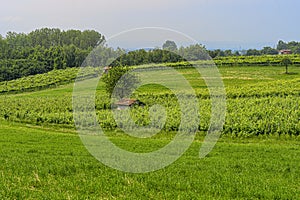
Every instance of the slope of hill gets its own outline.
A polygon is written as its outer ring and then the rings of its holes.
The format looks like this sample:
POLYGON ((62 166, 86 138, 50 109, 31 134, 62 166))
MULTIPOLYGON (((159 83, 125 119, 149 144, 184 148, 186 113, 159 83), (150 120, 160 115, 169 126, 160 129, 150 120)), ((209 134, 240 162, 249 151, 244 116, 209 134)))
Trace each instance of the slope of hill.
POLYGON ((94 77, 98 76, 102 69, 98 68, 94 68, 90 67, 85 69, 83 75, 81 72, 80 77, 78 77, 77 76, 79 68, 71 68, 60 70, 53 70, 47 73, 29 76, 18 79, 7 81, 0 82, 0 93, 18 93, 22 92, 39 90, 44 89, 56 87, 62 85, 73 82, 76 78, 76 77, 79 79, 82 78, 94 77))
MULTIPOLYGON (((300 135, 300 130, 299 119, 300 71, 300 67, 290 67, 294 74, 283 74, 284 69, 280 67, 270 67, 224 67, 220 68, 226 88, 227 96, 227 117, 223 132, 225 134, 243 134, 247 135, 270 134, 287 134, 300 135)), ((19 86, 20 90, 9 90, 20 94, 11 94, 3 93, 0 97, 0 117, 8 121, 27 123, 37 125, 57 125, 67 127, 74 127, 73 117, 72 98, 73 84, 76 74, 76 69, 68 69, 61 71, 54 71, 52 75, 38 75, 26 79, 22 79, 10 82, 10 84, 19 83, 28 86, 28 90, 35 90, 40 83, 45 90, 21 93, 26 90, 19 86), (49 82, 46 78, 53 80, 61 80, 52 85, 49 82), (52 88, 61 84, 63 86, 52 88), (44 87, 42 83, 48 83, 44 87)), ((135 122, 140 125, 145 125, 150 123, 149 110, 152 105, 160 104, 166 108, 168 120, 163 128, 164 131, 173 131, 178 129, 178 125, 180 121, 180 108, 177 103, 176 98, 168 89, 154 85, 146 85, 133 94, 133 97, 139 99, 147 105, 142 108, 136 108, 132 109, 132 116, 135 122)), ((208 91, 203 80, 199 79, 190 67, 186 69, 178 69, 179 72, 183 74, 195 90, 199 101, 199 107, 201 116, 201 120, 199 126, 199 130, 204 131, 208 129, 210 117, 210 103, 208 91)), ((117 126, 110 110, 111 106, 111 102, 104 90, 104 83, 100 81, 96 92, 95 107, 97 111, 98 121, 104 129, 114 130, 117 126)), ((86 74, 89 76, 95 75, 93 68, 90 73, 86 74)), ((160 71, 167 76, 169 71, 160 71)), ((131 116, 124 116, 124 120, 129 118, 131 116)), ((158 113, 158 116, 163 113, 158 113)))

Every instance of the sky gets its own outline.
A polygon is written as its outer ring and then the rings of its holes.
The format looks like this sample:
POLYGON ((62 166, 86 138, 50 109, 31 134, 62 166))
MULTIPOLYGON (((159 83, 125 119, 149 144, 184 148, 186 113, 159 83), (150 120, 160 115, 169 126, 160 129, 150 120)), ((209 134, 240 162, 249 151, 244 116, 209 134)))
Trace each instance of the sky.
POLYGON ((69 29, 81 29, 79 30, 92 29, 98 31, 107 38, 124 31, 136 28, 147 27, 161 27, 176 30, 190 36, 209 49, 238 49, 261 48, 264 46, 275 46, 279 40, 289 41, 293 40, 300 41, 300 28, 298 22, 300 18, 300 0, 12 0, 6 1, 2 0, 0 10, 0 35, 5 36, 8 31, 23 32, 27 33, 36 29, 46 27, 52 28, 69 29))

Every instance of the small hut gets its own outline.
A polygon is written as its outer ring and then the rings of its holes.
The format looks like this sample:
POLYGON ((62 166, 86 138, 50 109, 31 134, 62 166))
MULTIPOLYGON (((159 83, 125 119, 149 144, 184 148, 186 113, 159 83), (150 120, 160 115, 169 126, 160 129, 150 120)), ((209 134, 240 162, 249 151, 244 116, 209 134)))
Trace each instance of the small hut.
POLYGON ((105 74, 109 74, 108 73, 111 68, 112 67, 106 66, 103 68, 103 73, 105 74))
POLYGON ((292 51, 288 49, 282 49, 284 50, 280 50, 279 53, 279 54, 283 55, 292 54, 292 51))
POLYGON ((117 108, 118 110, 122 110, 127 109, 135 105, 141 105, 141 102, 139 100, 133 99, 129 99, 123 98, 125 99, 122 99, 116 103, 117 108))

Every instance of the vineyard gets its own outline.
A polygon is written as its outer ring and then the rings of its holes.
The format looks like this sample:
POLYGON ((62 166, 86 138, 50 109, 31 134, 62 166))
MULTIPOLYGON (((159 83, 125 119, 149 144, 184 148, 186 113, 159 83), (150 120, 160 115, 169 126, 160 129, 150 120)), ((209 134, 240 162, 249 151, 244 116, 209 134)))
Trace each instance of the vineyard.
MULTIPOLYGON (((274 55, 252 56, 229 56, 217 57, 213 59, 213 63, 219 67, 226 66, 258 66, 278 66, 282 65, 282 61, 285 57, 290 59, 292 64, 296 66, 300 66, 300 54, 291 54, 289 55, 274 55)), ((209 60, 191 61, 189 62, 185 61, 169 63, 164 64, 164 65, 176 68, 184 68, 189 67, 193 64, 203 65, 203 66, 212 64, 212 61, 208 59, 209 60)), ((145 65, 143 66, 149 67, 149 65, 145 65)))
POLYGON ((300 65, 300 55, 296 54, 291 54, 293 55, 274 55, 254 56, 239 56, 223 57, 219 57, 214 59, 214 62, 219 66, 268 66, 281 65, 282 59, 286 57, 287 57, 291 60, 294 65, 300 65))
MULTIPOLYGON (((294 74, 290 75, 282 74, 281 67, 271 66, 269 67, 252 67, 248 68, 238 67, 224 67, 220 68, 226 88, 227 98, 227 110, 225 126, 222 134, 242 135, 279 134, 299 135, 300 131, 299 91, 300 85, 300 67, 290 67, 294 74)), ((14 91, 21 94, 2 94, 0 97, 0 117, 8 121, 39 125, 50 125, 74 128, 72 101, 72 89, 74 80, 79 70, 75 69, 58 70, 47 73, 48 74, 37 75, 6 82, 2 82, 0 87, 2 92, 14 91), (23 91, 32 91, 36 89, 41 89, 51 87, 51 90, 45 90, 28 93, 23 91), (62 85, 57 88, 51 86, 62 85)), ((177 102, 175 95, 171 93, 168 89, 160 87, 156 85, 149 85, 141 88, 132 95, 144 103, 145 107, 134 107, 131 111, 131 115, 127 115, 121 111, 116 113, 118 118, 122 118, 123 124, 117 124, 111 111, 111 102, 103 88, 104 84, 100 81, 96 97, 95 104, 98 117, 98 122, 104 130, 114 130, 118 128, 125 128, 134 131, 135 125, 145 126, 151 124, 148 128, 153 129, 161 129, 166 132, 178 130, 180 122, 180 107, 177 102), (149 116, 149 109, 156 104, 164 106, 166 113, 166 123, 162 124, 164 112, 160 110, 155 111, 154 119, 149 116), (150 124, 150 119, 155 121, 150 124), (129 120, 133 117, 133 121, 129 120)), ((201 119, 198 128, 199 131, 207 131, 209 126, 210 116, 210 103, 209 94, 204 81, 195 75, 195 71, 191 68, 177 70, 185 76, 195 90, 199 101, 199 107, 201 119)), ((85 77, 92 77, 100 73, 98 68, 91 68, 86 71, 85 77)), ((166 70, 160 73, 168 73, 166 70)), ((187 123, 186 127, 190 127, 187 123)))
MULTIPOLYGON (((78 68, 67 68, 69 69, 61 70, 54 70, 44 74, 33 75, 14 80, 0 82, 0 93, 16 93, 32 91, 51 88, 70 83, 74 82, 77 76, 78 72, 78 68)), ((82 79, 90 77, 95 77, 102 71, 98 68, 94 68, 90 67, 91 68, 86 68, 85 73, 81 75, 78 79, 82 79)))
MULTIPOLYGON (((1 83, 0 106, 0 132, 1 136, 0 167, 0 199, 7 199, 180 199, 293 199, 299 194, 300 112, 300 66, 290 66, 290 74, 285 74, 283 66, 225 66, 219 67, 227 93, 227 104, 226 119, 222 134, 214 148, 205 158, 199 159, 199 150, 209 127, 211 102, 207 87, 195 69, 188 66, 182 67, 183 63, 167 64, 174 68, 186 78, 195 91, 199 106, 200 122, 196 118, 180 126, 181 111, 188 113, 194 113, 196 109, 181 108, 175 95, 168 88, 155 84, 144 85, 136 90, 131 96, 140 100, 145 105, 132 107, 129 114, 124 110, 111 110, 112 103, 105 91, 104 84, 101 80, 96 91, 95 106, 98 122, 111 142, 120 148, 135 153, 146 153, 161 149, 172 142, 175 134, 179 129, 188 131, 195 122, 199 123, 196 138, 188 150, 176 161, 167 167, 153 172, 138 174, 123 172, 109 167, 95 159, 86 148, 75 130, 72 101, 74 81, 78 72, 76 68, 61 70, 55 70, 45 74, 36 75, 1 83), (137 138, 126 135, 120 129, 132 134, 146 138, 137 138), (160 132, 154 136, 147 138, 150 134, 160 132)), ((97 68, 88 68, 81 72, 81 81, 97 79, 101 70, 97 68)), ((142 69, 147 68, 147 75, 154 76, 158 66, 146 65, 133 67, 142 69)), ((170 81, 170 70, 159 70, 160 74, 166 77, 165 82, 170 81)), ((91 113, 86 112, 79 115, 84 123, 91 113)), ((190 98, 190 94, 183 93, 184 97, 190 98)))

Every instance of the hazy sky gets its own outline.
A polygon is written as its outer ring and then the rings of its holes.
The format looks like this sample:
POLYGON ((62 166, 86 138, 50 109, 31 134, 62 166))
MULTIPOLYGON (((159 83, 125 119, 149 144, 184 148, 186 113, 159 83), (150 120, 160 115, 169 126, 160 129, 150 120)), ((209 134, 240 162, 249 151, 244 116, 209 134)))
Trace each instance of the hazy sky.
POLYGON ((275 45, 279 39, 287 41, 292 40, 300 41, 300 28, 299 24, 300 14, 300 0, 107 0, 12 0, 6 1, 2 0, 0 11, 0 34, 4 36, 7 31, 28 32, 38 28, 47 27, 66 29, 94 29, 109 37, 121 31, 139 27, 164 27, 174 29, 182 32, 194 38, 201 43, 205 43, 208 48, 214 48, 218 47, 223 48, 244 48, 259 47, 265 45, 275 45))

